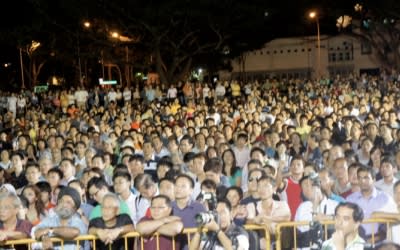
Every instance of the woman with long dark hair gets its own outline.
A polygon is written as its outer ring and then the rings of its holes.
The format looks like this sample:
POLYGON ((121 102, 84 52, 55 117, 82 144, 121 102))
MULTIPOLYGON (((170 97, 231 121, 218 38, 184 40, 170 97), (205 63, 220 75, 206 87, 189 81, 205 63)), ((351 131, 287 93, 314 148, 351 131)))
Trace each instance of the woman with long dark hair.
POLYGON ((241 181, 242 171, 236 164, 236 158, 234 153, 232 149, 226 149, 222 154, 223 168, 222 173, 229 178, 230 185, 233 186, 241 186, 241 181))

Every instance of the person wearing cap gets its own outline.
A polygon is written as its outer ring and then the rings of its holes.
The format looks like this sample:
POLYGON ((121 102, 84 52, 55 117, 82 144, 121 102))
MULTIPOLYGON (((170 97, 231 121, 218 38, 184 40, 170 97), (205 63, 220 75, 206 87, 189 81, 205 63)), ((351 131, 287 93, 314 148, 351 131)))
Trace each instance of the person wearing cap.
POLYGON ((70 250, 76 249, 76 243, 73 239, 80 235, 87 234, 87 227, 80 217, 76 212, 80 207, 81 201, 79 193, 74 189, 70 187, 63 187, 58 196, 56 208, 54 210, 54 214, 50 215, 41 221, 37 226, 32 229, 32 233, 35 239, 42 241, 43 249, 62 249, 62 247, 56 243, 53 244, 49 238, 53 237, 63 238, 64 242, 63 249, 70 250))

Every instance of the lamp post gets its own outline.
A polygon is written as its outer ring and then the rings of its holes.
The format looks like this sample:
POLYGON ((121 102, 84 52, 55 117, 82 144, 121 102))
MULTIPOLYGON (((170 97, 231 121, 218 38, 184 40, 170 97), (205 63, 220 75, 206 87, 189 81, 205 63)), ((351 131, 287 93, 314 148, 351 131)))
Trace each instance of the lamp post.
POLYGON ((316 74, 318 79, 320 76, 321 53, 321 49, 320 42, 321 44, 320 35, 319 19, 318 14, 316 11, 312 11, 309 13, 309 17, 310 19, 314 19, 316 20, 317 28, 317 74, 316 74))
POLYGON ((22 48, 19 48, 19 57, 20 61, 21 73, 21 88, 24 89, 25 89, 24 73, 23 63, 22 52, 22 48))

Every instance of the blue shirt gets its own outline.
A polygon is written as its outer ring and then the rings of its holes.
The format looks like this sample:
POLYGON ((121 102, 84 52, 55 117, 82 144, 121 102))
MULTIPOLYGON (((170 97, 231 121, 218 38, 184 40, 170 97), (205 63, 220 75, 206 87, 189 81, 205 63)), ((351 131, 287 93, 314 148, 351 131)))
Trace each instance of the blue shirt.
MULTIPOLYGON (((57 214, 53 214, 46 217, 36 226, 32 229, 32 234, 34 234, 37 229, 47 228, 52 227, 59 227, 61 226, 61 222, 60 218, 57 214)), ((80 233, 80 235, 84 235, 87 234, 87 230, 88 230, 87 226, 76 213, 68 220, 67 226, 79 229, 80 233)), ((64 241, 64 249, 67 250, 75 250, 76 248, 76 241, 64 241)), ((55 245, 53 249, 57 250, 61 249, 61 246, 57 246, 55 245)))
POLYGON ((196 227, 198 226, 195 219, 195 216, 200 213, 206 211, 203 205, 199 202, 191 200, 186 207, 182 209, 178 207, 176 201, 172 201, 172 207, 173 215, 177 216, 181 218, 184 226, 186 228, 191 228, 196 227))
MULTIPOLYGON (((364 197, 360 191, 353 193, 347 197, 347 201, 355 203, 360 206, 363 210, 365 219, 370 219, 372 212, 378 212, 397 213, 397 206, 393 199, 390 196, 374 187, 372 193, 369 197, 364 197)), ((370 235, 373 233, 377 233, 378 227, 375 223, 365 224, 360 225, 364 228, 366 235, 370 235)))

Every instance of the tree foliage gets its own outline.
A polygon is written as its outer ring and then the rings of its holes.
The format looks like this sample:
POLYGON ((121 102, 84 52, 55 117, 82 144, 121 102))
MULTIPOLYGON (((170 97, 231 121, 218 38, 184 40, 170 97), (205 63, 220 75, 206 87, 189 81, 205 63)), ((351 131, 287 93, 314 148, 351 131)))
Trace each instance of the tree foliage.
POLYGON ((371 46, 374 55, 382 66, 384 70, 390 71, 393 69, 400 70, 400 2, 395 0, 383 0, 379 1, 371 0, 366 0, 361 2, 357 1, 341 1, 335 1, 340 7, 332 9, 331 13, 338 18, 347 15, 353 19, 350 25, 342 28, 340 23, 337 24, 341 32, 355 37, 359 39, 364 46, 371 46))
MULTIPOLYGON (((200 0, 196 1, 184 0, 170 0, 166 1, 156 0, 115 0, 111 1, 101 0, 18 0, 10 3, 10 15, 2 17, 0 42, 18 48, 24 48, 33 41, 40 41, 42 45, 30 56, 30 60, 36 60, 38 65, 45 63, 42 71, 48 75, 52 72, 70 77, 70 82, 77 81, 78 58, 82 58, 82 63, 91 71, 96 71, 100 61, 106 60, 123 68, 128 82, 130 73, 136 70, 140 71, 157 70, 163 82, 170 83, 187 79, 191 70, 200 66, 213 71, 228 66, 227 62, 231 59, 239 56, 246 51, 257 49, 270 40, 279 37, 315 34, 315 27, 313 22, 307 19, 307 12, 311 9, 318 10, 321 30, 322 34, 338 32, 334 21, 340 16, 346 14, 361 21, 353 23, 352 27, 340 31, 350 32, 371 43, 378 51, 383 61, 390 65, 399 65, 399 27, 398 23, 400 10, 398 0, 385 0, 381 1, 367 0, 363 2, 364 12, 354 12, 355 1, 341 0, 334 1, 324 0, 273 1, 259 0, 200 0), (111 31, 117 31, 122 35, 133 39, 128 42, 114 40, 110 38, 111 31), (361 25, 363 20, 370 20, 370 29, 355 29, 361 25), (93 23, 90 29, 83 28, 82 23, 85 19, 93 23)), ((29 60, 28 55, 24 53, 24 60, 29 60)))

